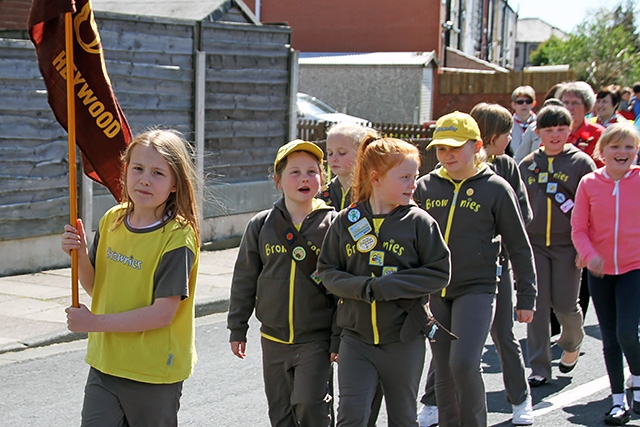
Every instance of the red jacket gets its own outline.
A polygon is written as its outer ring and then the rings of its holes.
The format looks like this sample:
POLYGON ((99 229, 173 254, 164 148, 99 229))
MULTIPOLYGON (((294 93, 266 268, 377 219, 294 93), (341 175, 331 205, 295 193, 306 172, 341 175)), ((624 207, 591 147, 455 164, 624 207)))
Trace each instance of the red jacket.
MULTIPOLYGON (((602 126, 595 123, 590 123, 588 119, 585 119, 580 127, 569 135, 567 142, 574 145, 593 158, 593 153, 596 145, 602 133, 606 129, 602 126)), ((605 165, 599 160, 594 159, 598 168, 599 168, 605 165)))

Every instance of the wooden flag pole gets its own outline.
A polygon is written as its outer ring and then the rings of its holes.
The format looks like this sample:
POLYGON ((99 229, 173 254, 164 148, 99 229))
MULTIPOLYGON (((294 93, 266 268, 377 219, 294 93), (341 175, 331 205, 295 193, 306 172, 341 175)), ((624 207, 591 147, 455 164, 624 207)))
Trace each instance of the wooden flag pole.
MULTIPOLYGON (((67 109, 68 145, 69 171, 69 192, 70 214, 70 224, 75 227, 78 219, 77 200, 76 130, 74 87, 73 82, 74 78, 73 39, 72 12, 67 12, 65 15, 65 39, 66 61, 66 87, 67 109)), ((71 250, 71 271, 72 307, 79 307, 78 274, 78 250, 71 250)))

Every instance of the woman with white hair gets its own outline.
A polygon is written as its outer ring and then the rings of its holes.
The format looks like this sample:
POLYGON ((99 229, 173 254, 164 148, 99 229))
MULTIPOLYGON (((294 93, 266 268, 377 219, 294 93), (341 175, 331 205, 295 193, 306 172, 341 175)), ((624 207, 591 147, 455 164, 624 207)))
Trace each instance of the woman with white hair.
MULTIPOLYGON (((591 123, 585 118, 588 113, 592 111, 596 101, 596 96, 593 90, 589 84, 583 81, 574 81, 562 85, 557 93, 557 97, 561 100, 572 116, 572 124, 570 128, 570 134, 567 142, 572 144, 590 156, 593 156, 594 149, 604 129, 604 127, 596 123, 591 123)), ((600 168, 603 164, 598 161, 596 163, 600 168)))

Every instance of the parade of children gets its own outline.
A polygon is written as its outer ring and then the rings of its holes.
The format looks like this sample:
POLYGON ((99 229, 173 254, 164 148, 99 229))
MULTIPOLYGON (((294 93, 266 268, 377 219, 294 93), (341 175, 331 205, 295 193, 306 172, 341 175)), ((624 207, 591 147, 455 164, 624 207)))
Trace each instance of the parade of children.
POLYGON ((61 246, 65 252, 78 251, 78 275, 81 285, 92 298, 90 311, 85 305, 66 308, 69 329, 76 332, 90 332, 85 361, 91 366, 86 384, 82 414, 82 426, 114 426, 119 425, 176 426, 184 380, 191 376, 196 360, 194 340, 194 297, 200 249, 199 221, 194 188, 197 184, 194 164, 186 141, 176 131, 152 130, 139 135, 130 143, 123 156, 124 171, 122 176, 123 202, 109 210, 102 218, 92 243, 89 247, 82 221, 64 227, 61 246))
POLYGON ((640 236, 640 226, 637 220, 637 213, 640 209, 638 190, 640 186, 640 167, 632 165, 637 156, 640 140, 640 135, 630 121, 609 125, 600 138, 595 150, 596 156, 603 161, 604 167, 583 176, 578 186, 571 221, 571 236, 578 254, 576 261, 579 267, 588 269, 588 284, 601 331, 604 357, 611 390, 612 406, 602 419, 608 425, 623 425, 630 421, 631 412, 640 413, 640 343, 638 333, 640 313, 640 248, 637 243, 640 236), (633 391, 633 402, 626 401, 623 365, 623 354, 631 372, 630 387, 633 391))
MULTIPOLYGON (((500 360, 507 399, 513 406, 513 423, 519 425, 529 425, 533 423, 532 402, 526 376, 521 347, 513 332, 514 323, 513 280, 508 256, 503 252, 500 256, 501 273, 498 285, 495 314, 491 329, 491 336, 496 347, 500 360)), ((498 175, 506 179, 516 193, 525 224, 531 221, 532 215, 527 194, 516 163, 512 158, 504 154, 509 143, 514 121, 510 112, 505 108, 497 104, 480 103, 473 107, 470 114, 477 123, 480 131, 488 163, 498 175)), ((435 393, 435 375, 430 365, 425 392, 421 400, 424 405, 419 414, 419 422, 421 426, 430 426, 438 421, 435 393)), ((517 307, 521 310, 532 310, 528 318, 532 318, 535 302, 536 290, 533 283, 521 284, 525 286, 518 289, 517 307)))
POLYGON ((243 360, 249 353, 247 346, 248 323, 254 311, 260 323, 264 386, 268 404, 269 418, 272 426, 328 426, 332 423, 328 387, 332 361, 336 361, 339 338, 334 327, 335 299, 327 293, 318 276, 316 262, 322 241, 335 215, 335 210, 316 197, 323 182, 323 150, 315 144, 301 140, 294 140, 279 148, 273 166, 273 181, 283 195, 271 209, 260 212, 249 221, 243 236, 234 269, 231 290, 227 326, 230 331, 230 343, 233 354, 243 360))
MULTIPOLYGON (((414 198, 439 224, 451 253, 451 282, 440 294, 432 294, 430 305, 435 318, 459 338, 455 341, 437 340, 431 344, 436 380, 436 393, 440 426, 487 426, 487 412, 485 388, 480 366, 484 346, 492 324, 501 266, 499 260, 502 243, 508 252, 520 288, 535 289, 535 273, 532 250, 525 229, 516 194, 509 183, 495 173, 485 162, 486 156, 480 131, 476 122, 468 113, 453 112, 438 119, 429 148, 435 149, 440 167, 419 179, 414 198)), ((529 322, 533 319, 533 297, 517 311, 518 321, 529 322)), ((503 150, 508 140, 509 128, 502 137, 507 141, 501 144, 503 150)))
MULTIPOLYGON (((267 204, 245 214, 229 269, 228 311, 222 324, 225 364, 256 373, 258 379, 233 373, 235 383, 256 389, 257 417, 273 427, 488 427, 498 411, 503 422, 518 426, 544 425, 546 413, 572 403, 548 403, 590 365, 598 362, 604 371, 600 418, 584 425, 625 425, 640 414, 640 252, 637 214, 640 210, 640 131, 621 112, 622 86, 602 85, 597 93, 583 80, 554 85, 536 109, 536 90, 525 83, 506 93, 466 109, 441 115, 419 142, 368 123, 329 123, 323 130, 326 141, 309 137, 277 143, 263 168, 265 184, 270 187, 267 204), (601 359, 590 361, 584 356, 588 339, 601 341, 601 359), (594 301, 589 324, 584 324, 589 301, 594 301)), ((84 359, 88 367, 81 413, 81 426, 178 426, 185 380, 193 376, 196 363, 196 283, 202 262, 203 186, 193 145, 178 131, 155 128, 138 134, 122 153, 121 200, 106 211, 93 231, 81 220, 64 226, 60 248, 76 258, 77 276, 91 303, 65 308, 68 330, 89 335, 84 359)), ((625 112, 631 113, 640 103, 631 99, 625 112)))
MULTIPOLYGON (((534 250, 538 284, 538 293, 536 303, 536 314, 527 331, 527 349, 529 366, 531 370, 528 380, 531 387, 542 386, 552 379, 550 339, 550 311, 553 310, 561 326, 561 332, 556 344, 564 350, 559 363, 560 372, 569 373, 577 363, 584 334, 582 309, 578 303, 580 284, 580 272, 573 261, 576 255, 571 239, 570 219, 578 183, 583 176, 595 169, 595 162, 586 154, 567 141, 572 124, 572 116, 566 108, 549 104, 538 113, 536 133, 540 136, 542 147, 525 157, 519 165, 533 211, 533 221, 526 227, 534 250)), ((570 97, 568 102, 582 103, 570 97)))
MULTIPOLYGON (((437 223, 412 201, 420 163, 420 153, 414 145, 398 139, 370 137, 361 142, 358 152, 352 205, 340 212, 327 232, 318 261, 319 274, 328 290, 339 298, 336 319, 341 331, 338 367, 338 426, 365 426, 368 419, 378 382, 382 384, 389 426, 416 426, 416 400, 426 352, 425 334, 430 332, 425 309, 429 294, 443 289, 450 280, 450 255, 437 223)), ((435 340, 447 340, 444 335, 435 340)))
MULTIPOLYGON (((326 148, 329 170, 336 176, 322 189, 320 197, 327 203, 339 211, 351 205, 351 188, 355 171, 357 151, 361 142, 368 137, 379 138, 378 132, 371 128, 352 122, 342 122, 331 126, 327 132, 326 148)), ((371 414, 367 426, 375 427, 382 401, 383 391, 379 383, 372 403, 371 414)))
MULTIPOLYGON (((533 424, 532 401, 525 371, 525 366, 521 347, 513 332, 514 322, 514 307, 517 313, 522 311, 526 316, 519 316, 519 321, 527 323, 533 319, 537 289, 534 283, 517 281, 515 308, 513 302, 514 282, 508 255, 506 251, 500 255, 501 268, 495 312, 491 330, 491 336, 499 355, 507 399, 513 407, 512 423, 516 425, 528 425, 533 424)), ((469 113, 477 122, 480 130, 484 148, 488 157, 487 161, 496 173, 507 181, 515 192, 524 224, 530 223, 533 217, 526 190, 517 165, 512 158, 504 154, 509 142, 508 137, 513 125, 508 109, 496 104, 479 103, 469 113)))

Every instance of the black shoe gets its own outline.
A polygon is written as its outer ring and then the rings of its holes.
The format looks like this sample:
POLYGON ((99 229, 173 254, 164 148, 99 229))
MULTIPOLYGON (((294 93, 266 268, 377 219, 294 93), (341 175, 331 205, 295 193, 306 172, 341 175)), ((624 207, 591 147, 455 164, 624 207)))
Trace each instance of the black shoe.
POLYGON ((559 369, 561 373, 568 373, 572 371, 575 367, 578 361, 579 357, 579 349, 575 351, 577 352, 569 352, 563 351, 561 358, 558 365, 559 369), (572 362, 568 363, 563 361, 563 359, 570 353, 577 353, 575 358, 572 362))
POLYGON ((532 387, 538 387, 547 383, 547 379, 541 376, 537 375, 533 375, 529 377, 528 378, 528 382, 531 388, 532 387))
POLYGON ((630 410, 621 405, 614 405, 609 412, 605 413, 603 420, 605 424, 621 426, 625 424, 630 421, 630 410))

